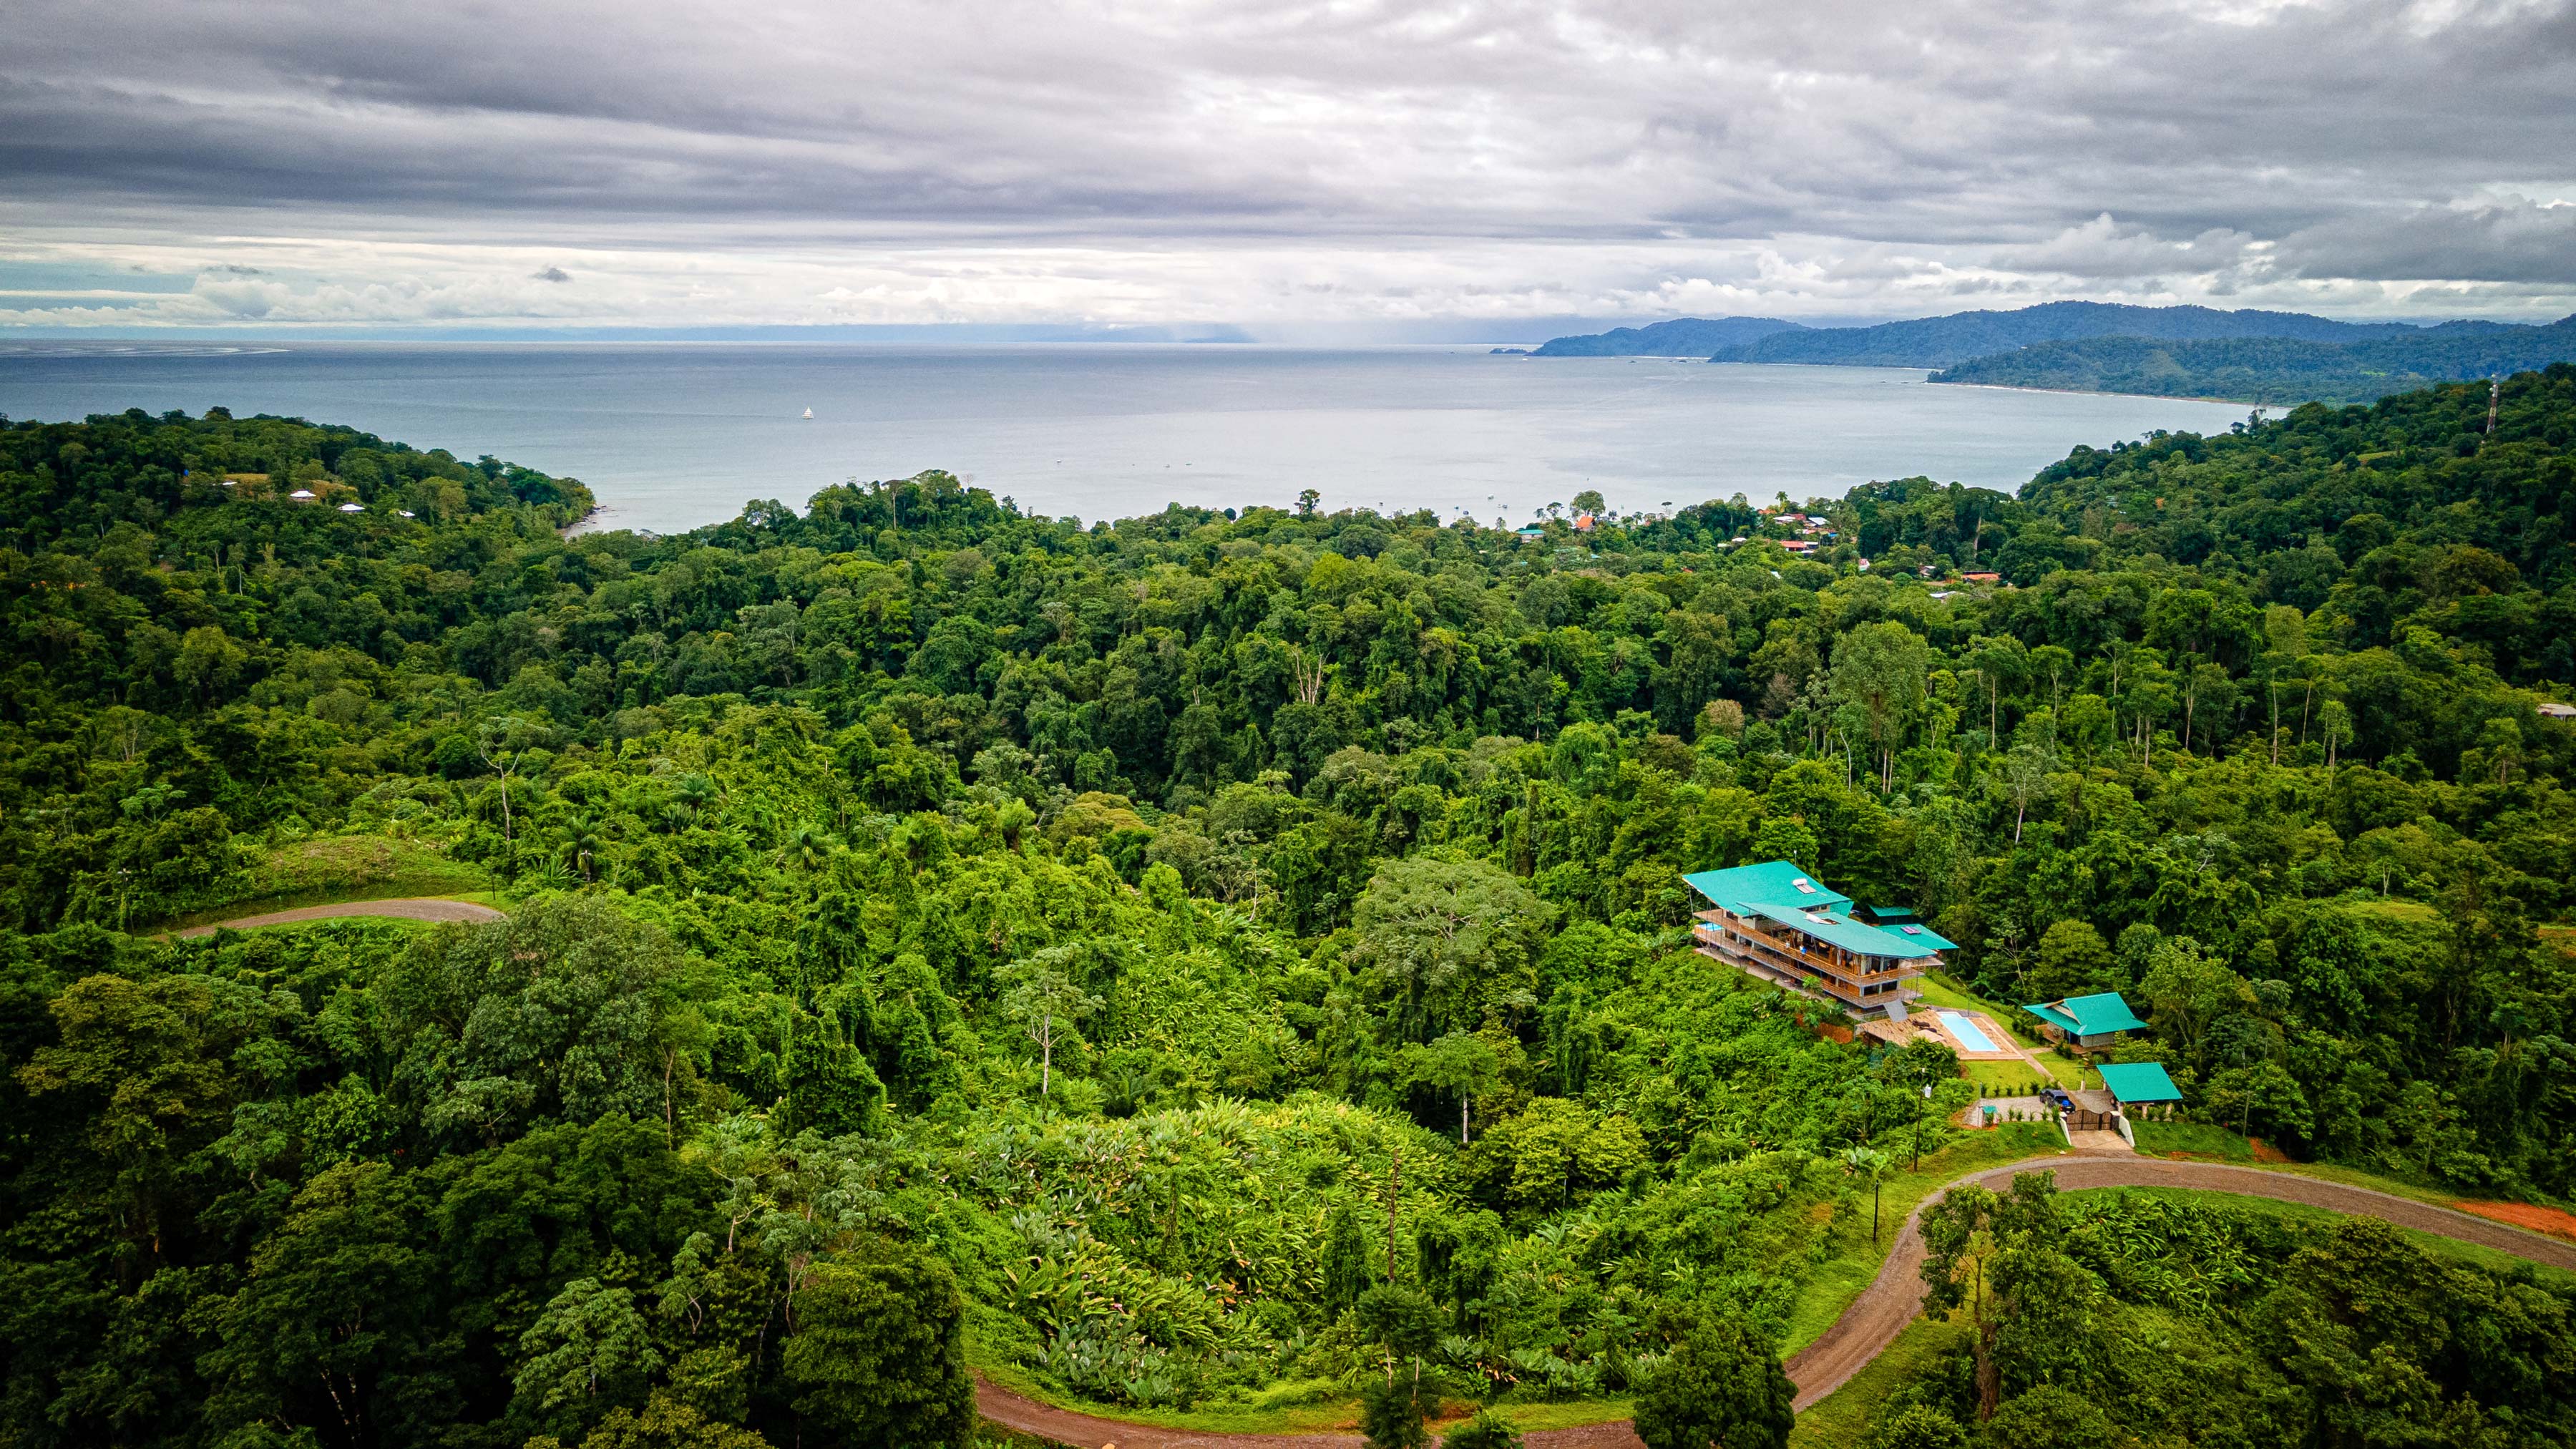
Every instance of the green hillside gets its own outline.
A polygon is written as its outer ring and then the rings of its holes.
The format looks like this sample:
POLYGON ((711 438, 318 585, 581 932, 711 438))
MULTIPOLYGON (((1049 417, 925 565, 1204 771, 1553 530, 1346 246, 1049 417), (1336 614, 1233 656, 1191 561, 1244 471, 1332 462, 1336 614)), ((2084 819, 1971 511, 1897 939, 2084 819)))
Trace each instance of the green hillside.
POLYGON ((2484 379, 2576 360, 2576 317, 2543 327, 2513 327, 2482 323, 2456 323, 2407 335, 2348 343, 2272 338, 2172 341, 2125 337, 2046 342, 1964 361, 1939 372, 1931 381, 2227 399, 2264 403, 2367 402, 2445 381, 2484 379))
POLYGON ((2074 339, 2129 337, 2174 341, 2213 339, 2276 338, 2345 343, 2402 336, 2419 330, 2402 324, 2354 324, 2304 314, 2257 310, 2223 311, 2195 306, 2154 307, 2070 301, 2002 311, 1982 310, 1861 327, 1808 329, 1758 338, 1714 353, 1712 361, 1729 362, 1946 368, 2003 351, 2074 339))
POLYGON ((1701 356, 1778 333, 1803 330, 1799 324, 1774 319, 1732 317, 1720 319, 1678 319, 1637 328, 1616 328, 1604 333, 1554 338, 1531 352, 1536 357, 1621 356, 1701 356))

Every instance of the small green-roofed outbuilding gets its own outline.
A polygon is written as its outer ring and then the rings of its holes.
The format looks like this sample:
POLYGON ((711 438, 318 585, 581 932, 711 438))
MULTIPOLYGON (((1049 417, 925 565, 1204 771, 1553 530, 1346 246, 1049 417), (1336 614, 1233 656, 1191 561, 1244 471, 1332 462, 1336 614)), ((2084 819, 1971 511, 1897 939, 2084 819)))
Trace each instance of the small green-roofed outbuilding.
POLYGON ((2182 1095, 2163 1066, 2155 1063, 2105 1064, 2098 1069, 2106 1088, 2118 1102, 2124 1105, 2181 1101, 2182 1095))
POLYGON ((2084 1045, 2110 1040, 2124 1030, 2144 1030, 2147 1024, 2138 1019, 2118 992, 2104 992, 2046 1003, 2025 1005, 2024 1009, 2058 1032, 2084 1045))

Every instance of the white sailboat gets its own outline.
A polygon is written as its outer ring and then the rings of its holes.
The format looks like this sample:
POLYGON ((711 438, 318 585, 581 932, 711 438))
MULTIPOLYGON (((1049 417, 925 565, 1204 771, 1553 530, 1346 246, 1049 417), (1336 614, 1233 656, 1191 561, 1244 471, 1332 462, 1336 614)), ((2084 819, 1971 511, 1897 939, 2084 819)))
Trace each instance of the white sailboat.
POLYGON ((809 407, 804 410, 803 417, 804 420, 812 420, 814 416, 812 409, 809 407))

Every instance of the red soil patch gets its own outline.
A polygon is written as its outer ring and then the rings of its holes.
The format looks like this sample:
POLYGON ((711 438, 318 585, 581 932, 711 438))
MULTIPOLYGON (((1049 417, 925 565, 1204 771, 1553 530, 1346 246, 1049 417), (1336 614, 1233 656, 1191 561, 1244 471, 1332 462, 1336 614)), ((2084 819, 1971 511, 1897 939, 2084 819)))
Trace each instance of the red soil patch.
POLYGON ((2249 1139, 2247 1141, 2255 1162, 2269 1164, 2288 1164, 2294 1160, 2279 1149, 2259 1139, 2249 1139))
POLYGON ((2537 1205, 2492 1201, 2459 1200, 2453 1204, 2459 1210, 2565 1240, 2576 1241, 2576 1214, 2563 1209, 2537 1205))

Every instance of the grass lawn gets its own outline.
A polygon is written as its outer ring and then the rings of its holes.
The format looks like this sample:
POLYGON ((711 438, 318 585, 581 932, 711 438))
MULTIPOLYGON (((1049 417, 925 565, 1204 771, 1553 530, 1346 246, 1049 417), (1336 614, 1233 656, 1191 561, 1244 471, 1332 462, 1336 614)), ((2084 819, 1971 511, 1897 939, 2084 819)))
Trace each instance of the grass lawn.
POLYGON ((1855 1449, 1869 1441, 1873 1412, 1895 1388, 1962 1343, 1970 1328, 1962 1321, 1939 1322, 1918 1318, 1880 1355, 1834 1393, 1799 1415, 1789 1438, 1790 1449, 1855 1449))
MULTIPOLYGON (((2115 1187, 2071 1190, 2061 1195, 2076 1201, 2123 1193, 2164 1200, 2257 1212, 2306 1223, 2329 1223, 2348 1220, 2346 1215, 2317 1207, 2267 1198, 2212 1191, 2155 1187, 2115 1187)), ((2531 1266, 2543 1277, 2567 1284, 2576 1284, 2576 1274, 2553 1266, 2537 1264, 2503 1251, 2413 1229, 2398 1228, 2402 1236, 2429 1255, 2499 1271, 2531 1266)))
MULTIPOLYGON (((1981 1011, 2004 1029, 2017 1044, 2032 1051, 2058 1085, 2071 1088, 2081 1085, 2078 1063, 2058 1057, 2044 1045, 2020 1009, 1979 997, 1945 976, 1935 973, 1915 979, 1911 984, 1921 992, 1924 1005, 1981 1011)), ((1969 1063, 1972 1079, 1978 1066, 1993 1066, 2023 1075, 2015 1081, 2028 1079, 2027 1070, 2015 1063, 1969 1063)))
POLYGON ((2147 1122, 2133 1124, 2139 1153, 2150 1156, 2164 1156, 2176 1152, 2232 1163, 2251 1164, 2256 1160, 2247 1139, 2223 1127, 2208 1124, 2147 1122))
POLYGON ((2135 1126, 2140 1153, 2155 1157, 2178 1151, 2204 1159, 2259 1167, 2263 1170, 2311 1177, 2443 1207, 2453 1207, 2464 1199, 2457 1192, 2393 1178, 2338 1164, 2305 1162, 2256 1162, 2246 1139, 2225 1128, 2206 1124, 2172 1123, 2145 1123, 2135 1126))
POLYGON ((1633 1413, 1633 1401, 1623 1399, 1608 1401, 1589 1401, 1580 1403, 1500 1405, 1498 1411, 1524 1433, 1630 1418, 1633 1413))
POLYGON ((1993 1061, 1974 1061, 1962 1063, 1968 1080, 1990 1089, 1989 1095, 2035 1095, 2038 1088, 2050 1084, 2052 1080, 2022 1063, 1993 1061))
MULTIPOLYGON (((1783 1348, 1784 1354, 1797 1352, 1821 1336, 1877 1275, 1907 1213, 1934 1190, 1959 1177, 1984 1168, 2066 1150, 2064 1138, 2052 1124, 2020 1123, 1969 1133, 1939 1151, 1926 1155, 1918 1171, 1905 1171, 1906 1157, 1897 1156, 1898 1170, 1881 1187, 1879 1241, 1871 1244, 1866 1217, 1857 1219, 1845 1231, 1849 1236, 1839 1252, 1812 1267, 1791 1315, 1783 1348)), ((1881 1150, 1902 1150, 1895 1133, 1879 1138, 1881 1150)))
POLYGON ((2419 925, 2434 925, 2440 921, 2439 912, 2429 904, 2407 900, 2381 899, 2340 903, 2338 909, 2348 913, 2419 925))

